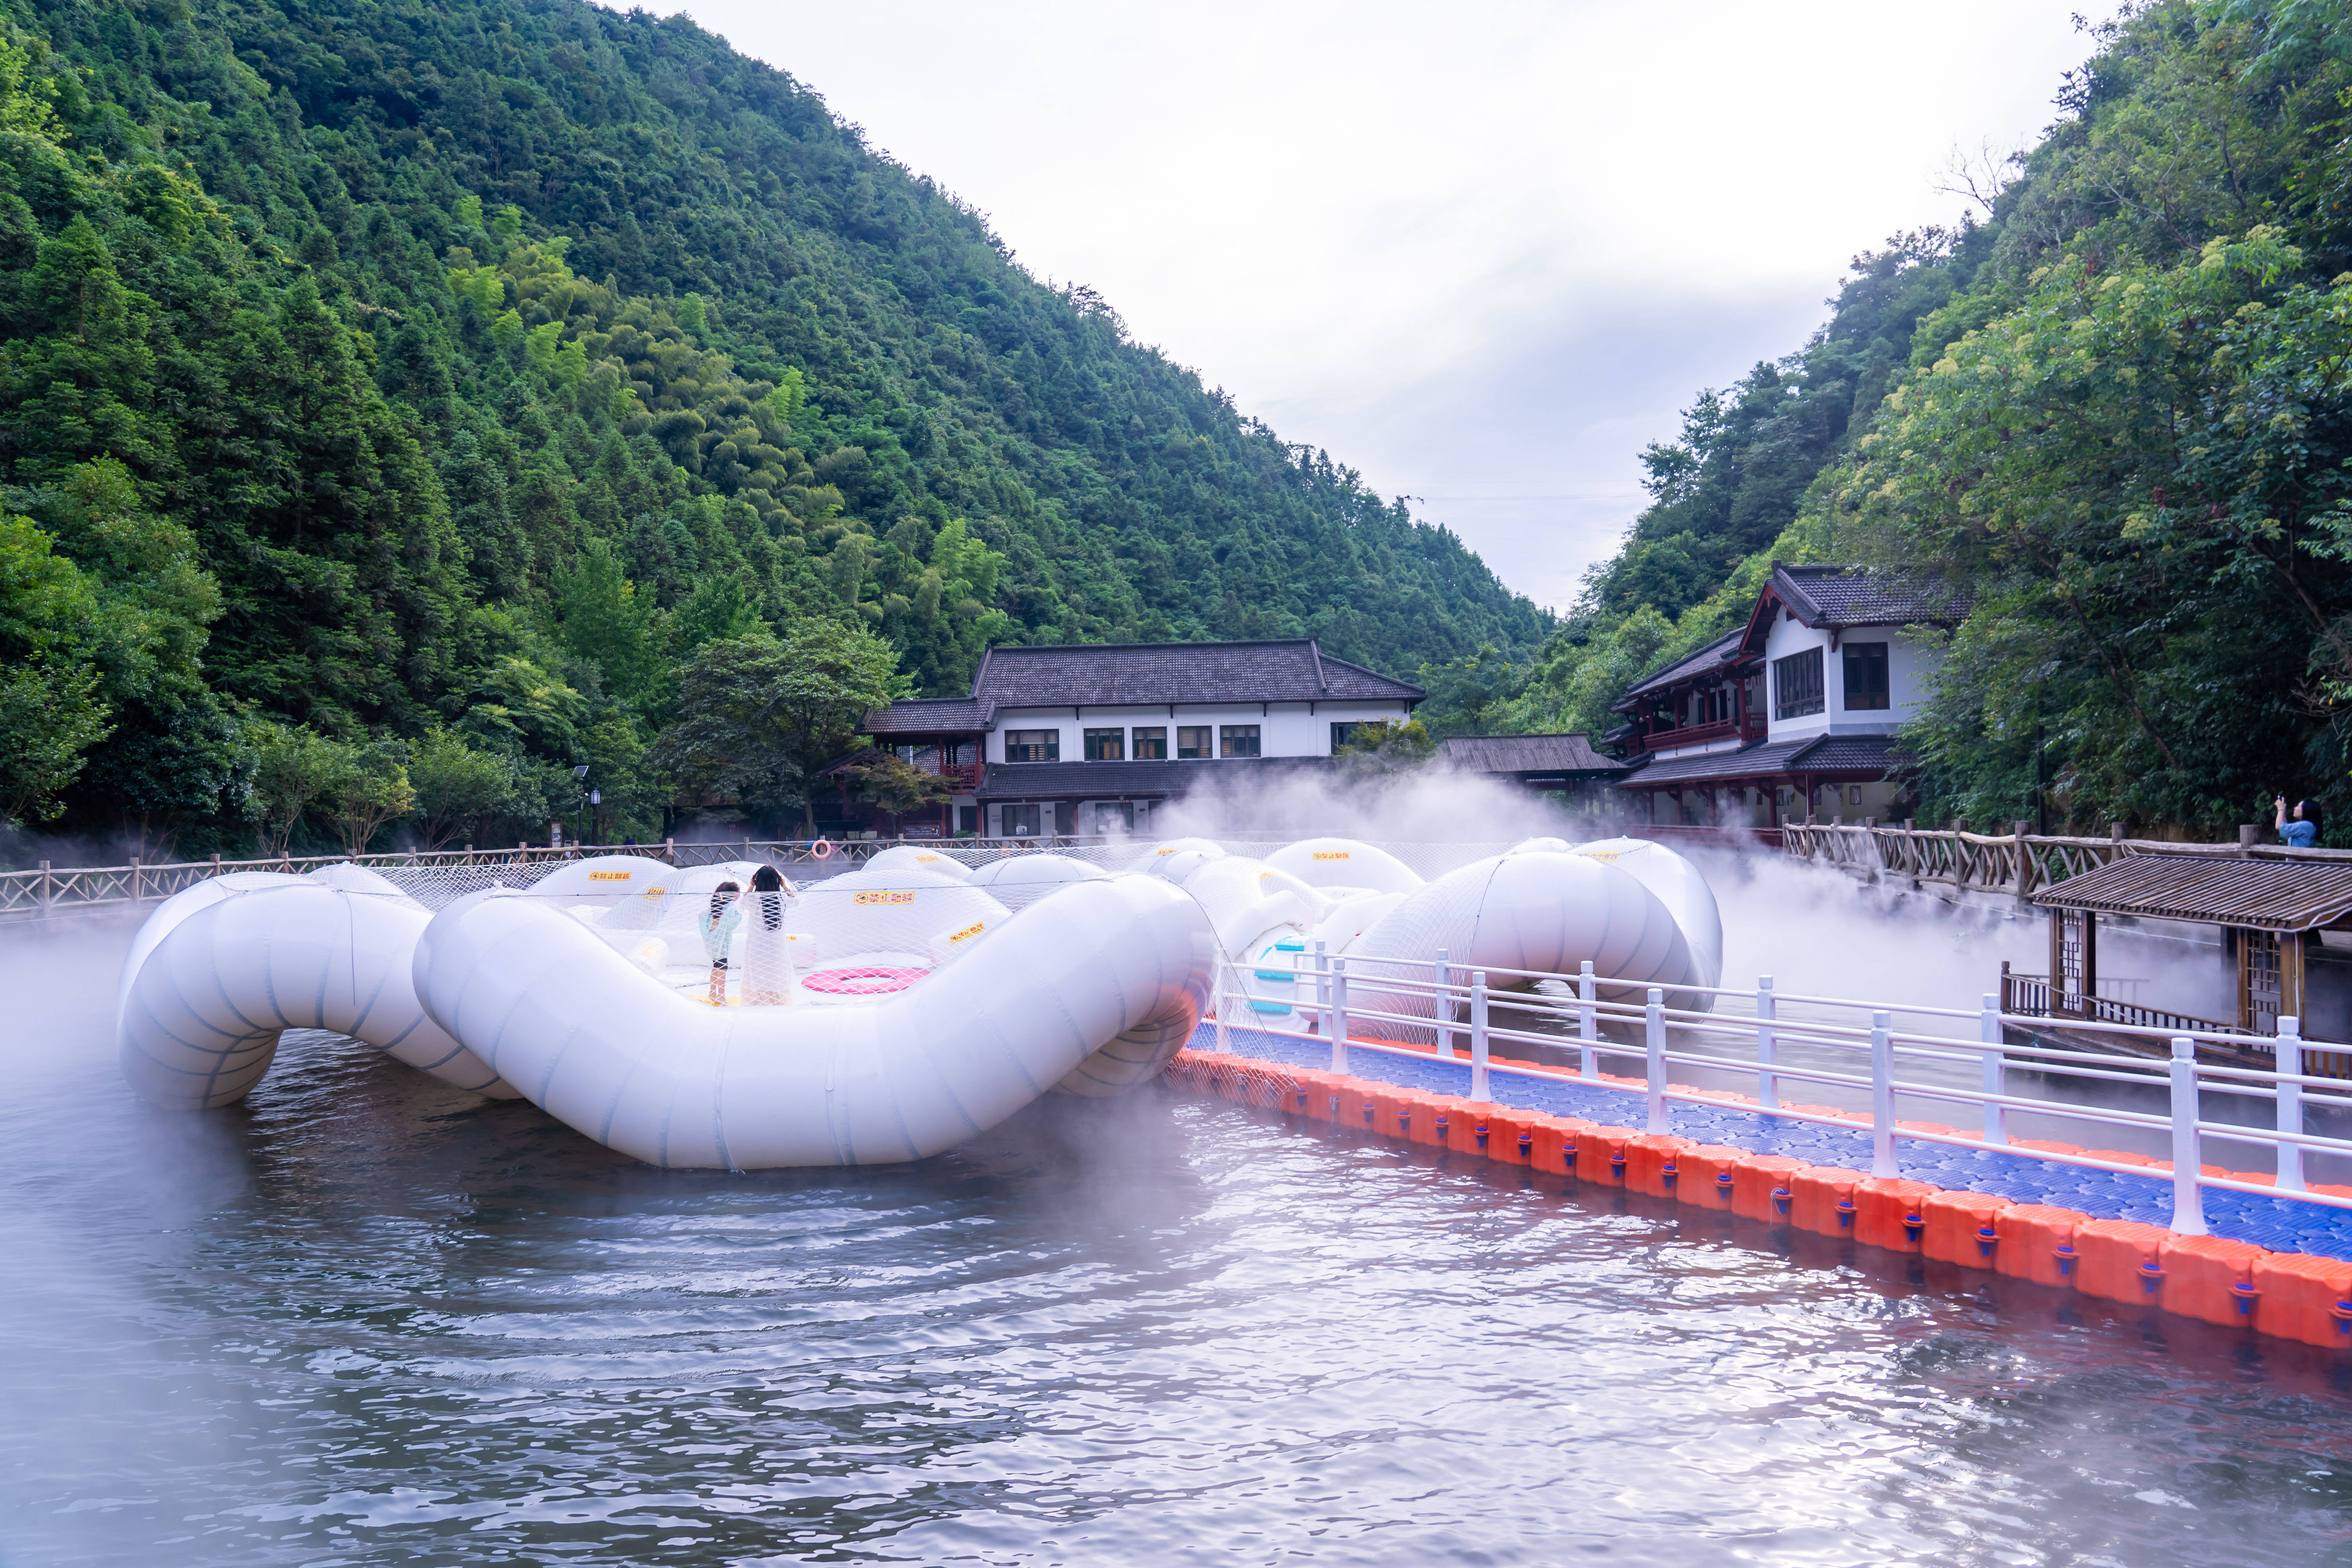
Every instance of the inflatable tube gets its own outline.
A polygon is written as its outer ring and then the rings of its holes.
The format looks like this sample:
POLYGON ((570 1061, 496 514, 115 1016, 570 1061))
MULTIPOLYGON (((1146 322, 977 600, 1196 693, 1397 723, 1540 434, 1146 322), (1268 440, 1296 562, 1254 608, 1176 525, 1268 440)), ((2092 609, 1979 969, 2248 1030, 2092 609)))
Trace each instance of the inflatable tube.
POLYGON ((234 895, 266 888, 305 885, 305 878, 289 873, 259 871, 231 872, 199 882, 166 899, 145 921, 130 948, 118 985, 117 1027, 119 1039, 125 1008, 132 984, 148 957, 179 926, 197 913, 234 895))
POLYGON ((1202 838, 1188 837, 1163 841, 1154 846, 1139 858, 1133 868, 1181 885, 1204 863, 1224 858, 1226 850, 1213 841, 1202 838))
POLYGON ((1108 875, 1101 868, 1072 857, 1047 853, 1011 856, 990 862, 973 870, 967 880, 971 886, 1013 888, 1019 887, 1056 886, 1076 881, 1101 879, 1108 875))
POLYGON ((318 868, 302 875, 299 879, 344 890, 388 898, 412 908, 421 910, 425 907, 395 883, 376 871, 349 860, 318 868))
POLYGON ((1661 843, 1625 837, 1578 846, 1573 853, 1609 864, 1642 883, 1665 906, 1688 942, 1696 966, 1692 984, 1713 987, 1721 983, 1723 940, 1719 908, 1708 882, 1686 858, 1661 843))
MULTIPOLYGON (((1380 977, 1422 978, 1416 965, 1390 968, 1364 959, 1427 960, 1443 949, 1455 972, 1478 969, 1574 973, 1584 960, 1624 984, 1601 989, 1604 999, 1639 998, 1644 987, 1705 984, 1688 942, 1670 910, 1642 882, 1612 865, 1582 855, 1538 852, 1494 857, 1458 869, 1408 896, 1349 949, 1351 1010, 1379 1011, 1427 1018, 1435 1016, 1432 998, 1382 987, 1380 977)), ((1387 1023, 1365 1026, 1368 1032, 1426 1042, 1433 1032, 1387 1023)), ((1495 989, 1524 988, 1526 981, 1496 974, 1495 989)), ((1701 997, 1676 997, 1673 1006, 1705 1005, 1701 997)))
POLYGON ((529 886, 533 896, 602 900, 615 903, 645 894, 648 889, 666 890, 678 887, 679 872, 666 863, 641 856, 600 856, 564 862, 529 886))
POLYGON ((1424 885, 1424 879, 1386 851, 1348 838, 1328 837, 1305 840, 1278 848, 1265 858, 1266 865, 1289 874, 1310 886, 1323 889, 1348 888, 1384 893, 1414 891, 1424 885))
POLYGON ((484 892, 459 900, 436 916, 415 951, 415 975, 427 1013, 453 1037, 478 1044, 486 1060, 547 1112, 594 1140, 657 1166, 738 1169, 892 1163, 930 1156, 989 1129, 1051 1088, 1104 1093, 1160 1067, 1190 1033, 1205 1004, 1213 957, 1207 929, 1192 900, 1151 879, 1126 878, 1071 885, 1009 920, 990 940, 992 963, 958 965, 898 994, 858 1007, 709 1008, 610 959, 593 935, 529 898, 484 892))
POLYGON ((1221 951, 1238 957, 1269 929, 1281 925, 1304 932, 1320 921, 1328 910, 1328 901, 1308 886, 1251 858, 1229 856, 1203 862, 1182 883, 1183 891, 1202 906, 1216 933, 1221 951))
POLYGON ((352 892, 285 876, 257 886, 239 873, 240 886, 183 908, 126 972, 119 1025, 119 1057, 125 1077, 142 1098, 169 1108, 199 1109, 229 1105, 243 1098, 268 1070, 285 1028, 318 1028, 352 1037, 458 1088, 504 1099, 514 1094, 483 1062, 425 1016, 413 989, 411 958, 429 918, 408 900, 352 892))
POLYGON ((1440 950, 1460 973, 1483 967, 1498 990, 1527 983, 1504 970, 1571 974, 1587 959, 1612 981, 1612 1001, 1661 984, 1684 1006, 1720 972, 1720 921, 1704 879, 1681 856, 1641 839, 1612 840, 1564 853, 1533 840, 1424 884, 1392 856, 1326 838, 1274 852, 1319 879, 1195 841, 1149 860, 1150 874, 1115 877, 1072 855, 1005 856, 974 871, 883 860, 799 889, 754 890, 752 861, 677 869, 624 856, 568 863, 528 889, 492 888, 431 916, 385 876, 349 864, 299 878, 264 871, 217 878, 165 901, 135 939, 117 1005, 121 1067, 140 1093, 163 1105, 233 1103, 266 1073, 283 1028, 317 1027, 351 1035, 455 1084, 490 1094, 522 1094, 588 1135, 656 1163, 730 1166, 856 1163, 922 1157, 971 1136, 1041 1093, 1109 1096, 1149 1080, 1186 1040, 1222 963, 1247 998, 1242 1016, 1279 1027, 1316 1026, 1316 948, 1349 962, 1350 1016, 1368 1035, 1426 1039, 1431 1001, 1383 981, 1419 978, 1440 950))
POLYGON ((918 870, 936 873, 961 880, 973 875, 972 869, 944 851, 902 844, 886 849, 865 863, 864 870, 918 870))
POLYGON ((973 870, 965 886, 983 889, 1012 910, 1023 909, 1061 888, 1076 883, 1105 879, 1108 874, 1093 864, 1057 853, 1013 856, 994 860, 973 870))

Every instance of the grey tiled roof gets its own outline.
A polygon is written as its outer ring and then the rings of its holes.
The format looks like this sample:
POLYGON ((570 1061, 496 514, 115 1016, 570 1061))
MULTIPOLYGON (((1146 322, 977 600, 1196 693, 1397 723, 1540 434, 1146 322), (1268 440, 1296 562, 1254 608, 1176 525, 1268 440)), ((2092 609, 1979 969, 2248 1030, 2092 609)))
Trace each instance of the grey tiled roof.
POLYGON ((1287 773, 1328 771, 1336 764, 1327 756, 1242 759, 990 763, 974 797, 981 802, 1078 799, 1125 796, 1178 796, 1208 782, 1240 786, 1287 773))
POLYGON ((1458 770, 1479 773, 1622 773, 1626 764, 1596 753, 1584 732, 1561 734, 1451 737, 1439 742, 1439 758, 1458 770))
POLYGON ((1893 755, 1894 738, 1880 736, 1816 736, 1811 738, 1756 743, 1738 750, 1658 759, 1618 784, 1619 788, 1642 789, 1674 784, 1759 777, 1787 773, 1833 773, 1884 772, 1902 760, 1893 755))
POLYGON ((1849 735, 1825 737, 1816 742, 1801 758, 1803 768, 1820 771, 1888 767, 1911 761, 1894 736, 1849 735))
POLYGON ((900 700, 866 715, 862 731, 869 735, 972 733, 986 731, 993 721, 993 704, 969 698, 900 700))
POLYGON ((992 647, 984 653, 969 698, 902 700, 866 714, 862 730, 869 735, 981 732, 994 728, 1001 709, 1336 700, 1420 701, 1423 689, 1321 652, 1314 638, 1237 642, 992 647))
POLYGON ((1793 565, 1775 563, 1771 584, 1806 626, 1820 627, 1927 623, 1956 623, 1967 616, 1972 601, 1967 592, 1935 580, 1868 573, 1855 567, 1834 565, 1793 565))
POLYGON ((998 708, 1351 700, 1420 700, 1423 689, 1321 652, 1313 638, 1234 642, 993 647, 984 654, 972 693, 998 708))
POLYGON ((1738 654, 1745 630, 1744 626, 1730 632, 1638 681, 1625 691, 1620 701, 1622 705, 1648 691, 1674 684, 1717 668, 1738 654))

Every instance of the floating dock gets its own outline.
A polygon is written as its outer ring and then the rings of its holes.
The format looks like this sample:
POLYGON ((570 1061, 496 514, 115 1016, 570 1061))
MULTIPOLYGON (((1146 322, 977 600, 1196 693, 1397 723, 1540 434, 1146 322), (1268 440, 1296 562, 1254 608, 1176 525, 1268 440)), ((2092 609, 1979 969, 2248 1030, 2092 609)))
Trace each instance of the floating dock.
MULTIPOLYGON (((1789 1226, 2326 1348, 2352 1350, 2352 1207, 2221 1187, 2204 1189, 2206 1236, 2169 1229, 2175 1190, 2169 1163, 2124 1152, 2020 1140, 2004 1151, 1952 1147, 1932 1140, 1969 1136, 1936 1123, 1902 1122, 1904 1176, 1869 1176, 1874 1138, 1867 1118, 1822 1106, 1783 1107, 1809 1120, 1766 1113, 1738 1093, 1677 1089, 1668 1132, 1641 1132, 1609 1121, 1642 1106, 1643 1082, 1494 1057, 1487 1065, 1488 1100, 1470 1099, 1473 1062, 1434 1047, 1348 1036, 1346 1073, 1313 1065, 1331 1049, 1320 1040, 1229 1026, 1221 1049, 1217 1025, 1203 1023, 1167 1071, 1173 1086, 1313 1122, 1789 1226), (2107 1171, 2037 1152, 2130 1168, 2107 1171)), ((2273 1178, 2204 1166, 2206 1177, 2261 1185, 2273 1178)), ((2310 1193, 2352 1200, 2352 1187, 2312 1184, 2310 1193)))

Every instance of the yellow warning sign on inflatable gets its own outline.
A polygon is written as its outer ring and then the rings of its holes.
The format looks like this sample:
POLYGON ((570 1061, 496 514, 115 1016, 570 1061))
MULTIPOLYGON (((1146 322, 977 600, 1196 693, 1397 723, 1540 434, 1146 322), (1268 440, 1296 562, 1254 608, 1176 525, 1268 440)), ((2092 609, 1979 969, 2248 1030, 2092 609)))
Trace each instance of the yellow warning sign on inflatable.
POLYGON ((627 881, 632 879, 633 873, 626 870, 613 870, 611 871, 592 871, 587 875, 590 881, 627 881))
POLYGON ((913 891, 861 890, 854 894, 854 902, 860 905, 908 904, 914 902, 916 895, 913 891))
POLYGON ((1312 851, 1312 858, 1317 861, 1345 861, 1350 859, 1351 856, 1349 851, 1312 851))
POLYGON ((959 942, 982 933, 985 928, 985 922, 977 922, 954 933, 948 939, 950 944, 959 942))

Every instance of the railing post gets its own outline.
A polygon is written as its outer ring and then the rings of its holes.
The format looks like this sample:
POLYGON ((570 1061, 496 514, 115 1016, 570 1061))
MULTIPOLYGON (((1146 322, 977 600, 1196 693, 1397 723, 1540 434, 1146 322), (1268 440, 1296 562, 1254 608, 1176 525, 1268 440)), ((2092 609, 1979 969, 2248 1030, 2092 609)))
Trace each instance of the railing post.
POLYGON ((1331 962, 1331 1050, 1330 1071, 1344 1075, 1348 1070, 1347 983, 1344 957, 1331 962))
MULTIPOLYGON (((2284 1076, 2301 1076, 2304 1069, 2299 1017, 2285 1015, 2278 1019, 2278 1034, 2275 1043, 2275 1071, 2284 1076)), ((2304 1131, 2302 1084, 2280 1081, 2276 1086, 2276 1124, 2279 1133, 2300 1137, 2304 1131)), ((2300 1192, 2306 1190, 2301 1145, 2281 1142, 2276 1152, 2276 1190, 2300 1192)))
POLYGON ((1470 992, 1471 1100, 1485 1101, 1491 1100, 1489 1079, 1488 999, 1486 975, 1483 970, 1472 972, 1470 992))
POLYGON ((1645 1030, 1647 1132, 1663 1133, 1669 1131, 1665 1099, 1667 1085, 1667 1065, 1665 1059, 1665 1035, 1662 987, 1648 987, 1645 1008, 1645 1030))
POLYGON ((134 904, 144 901, 144 879, 142 857, 132 855, 130 858, 131 869, 131 900, 134 904))
POLYGON ((1236 978, 1231 960, 1221 953, 1215 967, 1218 982, 1213 999, 1215 1005, 1215 1023, 1213 1050, 1215 1054, 1230 1054, 1231 1047, 1229 1011, 1234 997, 1236 978))
POLYGON ((1873 1017, 1871 1042, 1873 1165, 1874 1177, 1899 1177, 1900 1170, 1895 1149, 1895 1108, 1893 1077, 1893 1057, 1888 1012, 1874 1012, 1873 1017))
POLYGON ((50 861, 44 859, 37 863, 40 876, 37 899, 37 918, 43 921, 49 919, 53 911, 54 886, 50 861))
POLYGON ((1581 1075, 1589 1082, 1597 1082, 1600 1076, 1597 1045, 1597 983, 1592 961, 1581 962, 1578 984, 1580 1002, 1580 1037, 1582 1046, 1581 1075))
POLYGON ((2014 866, 2014 898, 2021 906, 2028 904, 2033 887, 2033 868, 2027 841, 2030 824, 2024 820, 2015 820, 2013 824, 2014 866))
POLYGON ((1757 983, 1756 1001, 1757 1036, 1757 1058, 1759 1064, 1759 1106, 1765 1110, 1778 1110, 1780 1102, 1775 1071, 1777 1045, 1776 1033, 1771 1026, 1777 1016, 1777 1003, 1771 976, 1759 976, 1757 983))
POLYGON ((1314 1011, 1316 1026, 1328 1037, 1331 1034, 1331 1014, 1330 961, 1325 941, 1318 941, 1315 945, 1316 988, 1314 1011))
POLYGON ((674 868, 676 864, 676 850, 674 837, 668 837, 664 840, 664 850, 665 858, 674 868))
POLYGON ((1436 952, 1433 966, 1433 983, 1436 988, 1434 1002, 1434 1015, 1438 1022, 1436 1039, 1439 1057, 1452 1060, 1454 1054, 1451 1004, 1449 990, 1450 974, 1447 949, 1439 949, 1436 952))
MULTIPOLYGON (((1994 1048, 1980 1053, 1982 1091, 1990 1097, 2005 1094, 2005 1057, 2000 1047, 2005 1044, 2000 1025, 2000 999, 1990 994, 1981 997, 1979 1042, 1994 1048)), ((2005 1108, 1990 1099, 1983 1106, 1982 1138, 1986 1142, 2006 1144, 2005 1108)))
POLYGON ((2198 1127, 2200 1099, 2192 1038, 2176 1036, 2171 1042, 2172 1058, 2169 1065, 2174 1207, 2170 1228, 2177 1234, 2198 1236, 2209 1234, 2202 1213, 2198 1127))

